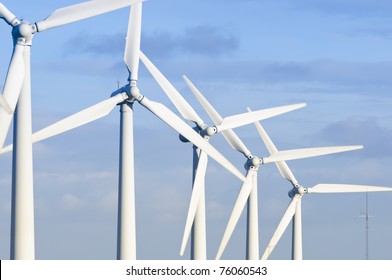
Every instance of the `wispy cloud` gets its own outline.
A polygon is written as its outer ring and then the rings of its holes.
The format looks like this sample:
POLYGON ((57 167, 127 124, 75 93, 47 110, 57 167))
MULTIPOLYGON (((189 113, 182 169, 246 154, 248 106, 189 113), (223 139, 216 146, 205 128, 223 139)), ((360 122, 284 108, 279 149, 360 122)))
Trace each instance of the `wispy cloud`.
POLYGON ((389 26, 371 26, 367 27, 357 28, 351 31, 349 35, 353 36, 371 38, 377 38, 385 40, 391 40, 392 38, 392 28, 389 26))
POLYGON ((86 32, 82 31, 70 39, 65 43, 63 47, 65 55, 78 54, 78 53, 96 55, 111 55, 114 53, 120 53, 124 51, 125 39, 125 35, 117 33, 118 34, 107 34, 93 35, 86 32))
POLYGON ((368 118, 366 119, 349 119, 333 123, 325 127, 317 135, 318 141, 329 143, 340 143, 347 144, 355 142, 364 145, 364 150, 357 154, 366 158, 387 158, 392 156, 392 146, 385 144, 389 143, 392 138, 392 130, 382 126, 375 118, 368 118))
POLYGON ((185 73, 191 77, 196 77, 195 81, 199 80, 205 83, 213 82, 214 84, 231 82, 232 86, 236 84, 248 84, 254 87, 269 88, 278 88, 282 91, 289 92, 294 92, 341 93, 368 94, 374 96, 380 94, 384 95, 390 93, 391 80, 388 74, 392 71, 392 62, 388 61, 372 62, 355 62, 326 59, 317 59, 319 60, 296 61, 235 60, 222 61, 218 61, 208 64, 204 61, 191 60, 184 62, 163 61, 157 65, 168 76, 180 79, 181 75, 185 73))
POLYGON ((161 32, 157 31, 150 35, 144 34, 142 41, 142 47, 153 56, 165 57, 166 56, 177 56, 182 54, 191 55, 197 55, 209 57, 214 57, 229 54, 235 51, 239 48, 239 39, 225 30, 215 27, 203 25, 205 26, 195 26, 187 29, 181 34, 173 34, 166 32, 161 32))
MULTIPOLYGON (((150 34, 142 33, 142 48, 154 56, 175 56, 183 54, 190 55, 198 55, 210 57, 214 57, 230 53, 238 49, 239 45, 239 40, 233 35, 221 28, 204 25, 191 27, 178 34, 171 33, 166 31, 155 31, 150 34)), ((124 45, 125 39, 124 34, 108 34, 92 35, 85 32, 81 32, 63 44, 64 53, 68 55, 73 54, 108 55, 115 53, 122 54, 124 51, 124 45)))
POLYGON ((84 203, 81 199, 72 194, 67 194, 63 196, 61 200, 64 208, 66 210, 72 211, 79 210, 83 207, 84 203))
POLYGON ((220 55, 233 52, 238 49, 239 45, 238 39, 233 35, 229 33, 210 26, 198 26, 191 28, 187 29, 184 35, 179 38, 180 43, 182 49, 187 52, 197 54, 209 56, 213 56, 220 55))

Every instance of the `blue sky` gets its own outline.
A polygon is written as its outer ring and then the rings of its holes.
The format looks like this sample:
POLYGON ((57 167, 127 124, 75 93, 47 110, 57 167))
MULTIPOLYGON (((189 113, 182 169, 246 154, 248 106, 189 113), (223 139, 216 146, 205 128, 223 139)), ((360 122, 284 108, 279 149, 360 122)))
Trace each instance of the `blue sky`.
MULTIPOLYGON (((279 150, 323 146, 364 144, 364 150, 337 155, 288 162, 297 180, 304 186, 310 187, 319 183, 341 183, 392 186, 389 179, 392 151, 392 113, 391 109, 392 74, 392 4, 388 1, 314 1, 310 0, 288 1, 207 1, 149 0, 143 4, 142 50, 195 108, 207 123, 211 123, 180 76, 185 73, 223 116, 243 113, 249 105, 253 110, 303 102, 307 102, 308 107, 262 122, 279 150)), ((105 118, 34 146, 35 211, 36 221, 36 255, 38 259, 115 259, 116 253, 117 185, 119 133, 119 113, 117 108, 105 118)), ((34 37, 32 55, 33 129, 37 130, 106 98, 120 85, 124 85, 128 76, 123 60, 123 54, 129 9, 123 9, 115 12, 47 31, 34 37)), ((191 189, 192 145, 179 142, 176 133, 139 105, 135 104, 135 140, 138 259, 180 259, 179 252, 191 189)), ((365 194, 307 195, 303 200, 303 238, 305 259, 364 259, 365 223, 359 216, 365 211, 365 194)), ((207 211, 208 257, 214 257, 240 187, 240 182, 211 159, 207 171, 207 211)), ((260 234, 260 249, 262 253, 289 202, 288 192, 292 186, 282 178, 274 165, 265 165, 259 172, 260 234)), ((392 215, 392 194, 369 194, 370 227, 369 256, 373 259, 392 259, 392 215)), ((9 154, 0 156, 0 259, 9 259, 11 159, 9 154)), ((17 17, 33 22, 45 18, 54 10, 80 1, 2 1, 17 17)), ((141 92, 149 98, 163 103, 177 113, 174 107, 142 65, 138 81, 141 92)), ((223 256, 228 259, 245 257, 245 220, 243 215, 223 256)), ((2 22, 0 26, 0 86, 4 81, 12 48, 9 26, 2 22)), ((235 130, 251 151, 258 156, 266 156, 267 152, 254 127, 248 126, 235 130)), ((220 135, 210 141, 242 171, 244 157, 231 149, 220 135)), ((289 228, 271 256, 272 259, 289 259, 291 232, 289 228)), ((12 141, 10 133, 7 143, 12 141)))

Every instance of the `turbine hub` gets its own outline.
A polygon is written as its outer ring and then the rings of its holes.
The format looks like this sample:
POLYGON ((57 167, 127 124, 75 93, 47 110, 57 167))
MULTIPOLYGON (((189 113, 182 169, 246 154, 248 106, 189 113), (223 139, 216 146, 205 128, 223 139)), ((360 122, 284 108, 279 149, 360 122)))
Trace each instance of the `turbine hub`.
POLYGON ((140 95, 140 93, 139 89, 135 86, 131 86, 130 91, 130 95, 135 98, 140 95))
POLYGON ((298 194, 302 195, 306 193, 307 193, 307 189, 301 186, 300 185, 297 189, 298 194))
POLYGON ((217 129, 214 125, 213 127, 207 127, 206 132, 207 135, 210 136, 211 136, 217 133, 217 129))
POLYGON ((253 157, 251 160, 252 167, 253 166, 258 168, 260 165, 260 159, 257 157, 253 157))
POLYGON ((132 83, 130 87, 128 86, 129 91, 128 95, 130 99, 130 101, 132 101, 136 100, 140 102, 143 98, 144 96, 141 94, 140 93, 139 88, 137 86, 133 86, 132 83))
POLYGON ((33 30, 32 26, 28 23, 26 22, 22 22, 22 23, 18 25, 13 28, 12 34, 15 40, 18 40, 19 43, 21 39, 24 43, 28 43, 32 41, 33 35, 33 30))
POLYGON ((259 166, 260 166, 261 162, 260 158, 259 158, 255 156, 250 158, 249 158, 245 164, 245 169, 258 170, 259 166))

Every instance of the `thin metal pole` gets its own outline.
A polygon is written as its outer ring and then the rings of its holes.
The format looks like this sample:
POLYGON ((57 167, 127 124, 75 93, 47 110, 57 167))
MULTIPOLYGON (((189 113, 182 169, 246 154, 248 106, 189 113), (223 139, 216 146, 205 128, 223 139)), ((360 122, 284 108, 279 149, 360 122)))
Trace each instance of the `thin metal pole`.
POLYGON ((368 192, 366 192, 366 212, 362 215, 359 217, 364 218, 365 218, 365 259, 368 260, 369 260, 369 227, 370 229, 369 223, 369 219, 375 216, 369 215, 368 202, 368 192))
POLYGON ((365 239, 365 259, 368 260, 369 260, 369 221, 368 204, 368 192, 366 192, 366 206, 365 223, 365 232, 366 230, 365 239))

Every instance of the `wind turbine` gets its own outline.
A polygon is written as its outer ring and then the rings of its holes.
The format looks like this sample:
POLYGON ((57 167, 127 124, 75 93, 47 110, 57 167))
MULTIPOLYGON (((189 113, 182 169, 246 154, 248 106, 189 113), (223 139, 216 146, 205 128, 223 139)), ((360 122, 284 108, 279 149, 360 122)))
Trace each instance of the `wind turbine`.
MULTIPOLYGON (((235 133, 231 130, 227 130, 222 133, 232 148, 243 154, 246 158, 245 166, 246 172, 246 180, 243 184, 235 206, 217 254, 216 258, 219 260, 230 238, 236 224, 248 199, 247 234, 246 259, 259 259, 258 219, 257 183, 257 172, 260 165, 265 163, 278 162, 284 159, 289 160, 329 154, 358 149, 362 146, 330 147, 306 149, 283 151, 266 158, 259 158, 253 155, 235 133)), ((201 104, 215 124, 219 124, 223 119, 215 109, 189 79, 184 76, 186 82, 201 104)), ((188 215, 187 224, 194 220, 194 213, 198 198, 198 193, 194 190, 192 194, 190 209, 188 215)), ((185 235, 184 239, 186 243, 185 235)))
POLYGON ((14 47, 5 82, 2 95, 0 95, 0 147, 3 147, 13 116, 14 116, 14 131, 13 144, 15 148, 13 154, 12 195, 11 230, 11 259, 35 259, 34 232, 34 214, 33 181, 32 147, 31 136, 32 132, 31 125, 31 108, 30 51, 33 37, 36 33, 108 12, 128 6, 141 0, 117 0, 111 1, 97 0, 77 4, 56 10, 44 20, 31 24, 19 19, 0 2, 0 18, 4 19, 12 28, 12 32, 14 47))
MULTIPOLYGON (((133 126, 133 105, 136 101, 166 123, 191 142, 227 169, 242 181, 245 181, 243 174, 201 136, 164 105, 150 100, 139 92, 137 85, 140 44, 141 15, 142 7, 141 2, 132 6, 125 50, 124 60, 130 75, 128 84, 113 92, 110 98, 68 117, 33 134, 32 138, 33 142, 42 140, 64 132, 105 116, 113 110, 117 105, 121 105, 120 150, 119 188, 118 251, 117 257, 120 259, 136 259, 135 212, 134 189, 133 126)), ((243 122, 241 117, 229 120, 239 125, 243 122)), ((252 113, 246 115, 256 115, 252 113)))
MULTIPOLYGON (((289 197, 292 199, 286 210, 273 235, 262 257, 264 260, 268 258, 286 229, 291 219, 293 219, 292 244, 292 259, 297 260, 302 260, 302 218, 301 201, 303 196, 307 194, 317 194, 340 193, 371 192, 392 191, 392 188, 375 186, 339 184, 318 184, 311 188, 307 188, 300 185, 284 160, 276 163, 276 166, 283 177, 291 182, 293 189, 289 191, 289 197)), ((278 153, 277 149, 268 135, 260 123, 254 123, 270 154, 278 153)))
MULTIPOLYGON (((157 82, 184 118, 195 123, 195 129, 207 142, 214 135, 221 132, 225 135, 231 135, 231 129, 244 125, 249 124, 255 119, 260 120, 265 119, 285 113, 305 106, 306 104, 303 103, 256 111, 251 114, 241 114, 223 118, 213 126, 208 126, 200 117, 183 97, 157 68, 142 52, 141 55, 141 60, 157 82)), ((208 158, 205 152, 194 146, 193 153, 193 187, 191 200, 180 253, 181 257, 184 253, 185 249, 191 231, 193 228, 191 247, 191 259, 206 259, 206 232, 205 209, 205 176, 208 158)), ((184 142, 188 141, 180 135, 180 139, 184 142)), ((185 77, 185 80, 189 86, 190 81, 185 77)))

